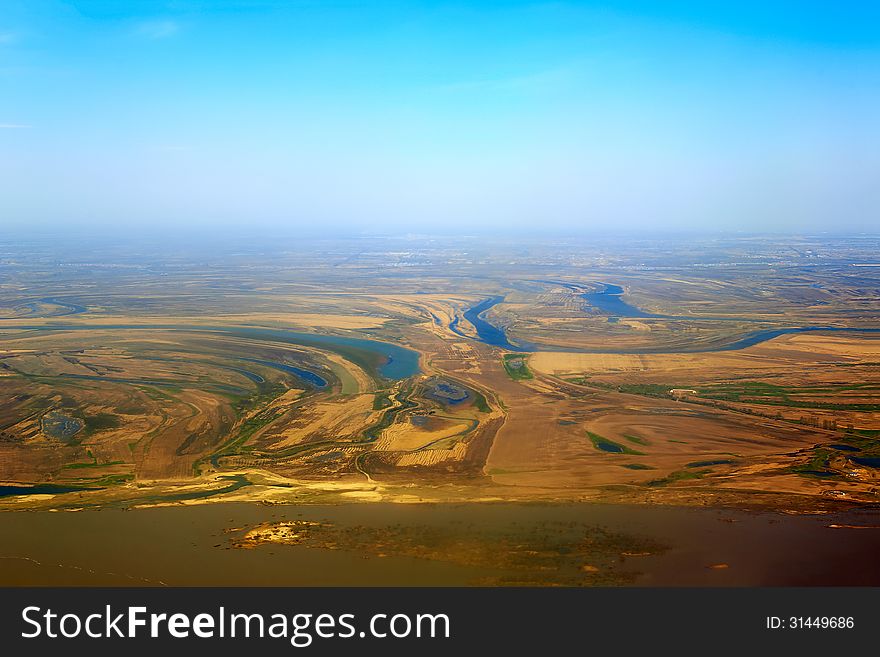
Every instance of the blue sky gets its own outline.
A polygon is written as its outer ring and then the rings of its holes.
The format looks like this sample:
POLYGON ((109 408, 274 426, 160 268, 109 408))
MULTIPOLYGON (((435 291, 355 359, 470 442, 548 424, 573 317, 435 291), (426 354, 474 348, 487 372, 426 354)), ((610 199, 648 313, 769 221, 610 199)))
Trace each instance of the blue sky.
POLYGON ((3 0, 0 4, 0 224, 32 226, 260 226, 359 232, 479 230, 712 229, 759 231, 876 231, 880 222, 880 5, 867 2, 387 2, 230 0, 120 1, 3 0))

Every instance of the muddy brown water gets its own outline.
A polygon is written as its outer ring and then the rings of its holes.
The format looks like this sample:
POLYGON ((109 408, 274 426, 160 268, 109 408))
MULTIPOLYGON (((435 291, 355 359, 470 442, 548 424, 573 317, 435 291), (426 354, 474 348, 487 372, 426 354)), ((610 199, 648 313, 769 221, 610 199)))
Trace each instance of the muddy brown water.
POLYGON ((880 585, 880 510, 867 510, 811 516, 701 508, 583 504, 448 504, 434 505, 356 504, 333 506, 265 506, 243 502, 130 510, 109 509, 74 512, 0 512, 0 585, 242 585, 307 586, 324 585, 437 586, 473 584, 506 574, 490 565, 467 565, 440 560, 395 555, 391 545, 383 557, 346 549, 333 550, 291 545, 265 544, 252 549, 231 549, 228 529, 289 520, 322 521, 356 532, 358 527, 424 527, 451 534, 495 529, 526 532, 555 523, 580 523, 651 539, 668 546, 662 553, 649 556, 620 556, 620 570, 634 574, 632 585, 650 586, 880 585), (830 524, 854 525, 860 528, 830 528, 830 524))

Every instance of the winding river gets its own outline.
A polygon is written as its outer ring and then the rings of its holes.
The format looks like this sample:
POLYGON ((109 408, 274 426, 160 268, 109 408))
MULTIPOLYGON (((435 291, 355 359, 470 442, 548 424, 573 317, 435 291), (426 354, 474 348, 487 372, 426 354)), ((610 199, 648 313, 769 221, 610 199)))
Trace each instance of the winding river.
MULTIPOLYGON (((500 347, 509 351, 522 352, 535 350, 528 348, 532 345, 515 345, 508 340, 505 329, 494 325, 483 318, 484 313, 504 300, 504 296, 495 296, 480 302, 466 310, 463 314, 464 319, 471 323, 475 330, 480 341, 490 345, 500 347)), ((468 337, 458 327, 459 318, 457 317, 448 325, 451 330, 462 337, 468 337)))
POLYGON ((298 378, 313 387, 320 388, 324 388, 329 384, 326 380, 317 374, 309 370, 284 363, 257 359, 248 358, 247 361, 283 371, 293 374, 298 378))
MULTIPOLYGON (((393 380, 408 378, 419 372, 419 354, 414 350, 383 341, 364 338, 297 332, 283 329, 248 327, 218 327, 191 325, 142 325, 120 324, 111 325, 63 324, 44 325, 16 325, 9 327, 18 330, 53 331, 96 330, 142 330, 183 331, 217 333, 251 339, 258 339, 321 348, 337 353, 376 373, 383 378, 393 380)), ((302 379, 312 375, 311 382, 319 387, 327 381, 306 370, 296 372, 302 379)))
POLYGON ((51 297, 47 297, 31 300, 23 300, 13 303, 13 308, 26 308, 31 311, 24 315, 8 317, 0 317, 0 320, 11 320, 29 318, 50 318, 81 314, 87 312, 88 309, 84 306, 72 302, 51 297), (45 313, 40 311, 39 304, 48 304, 60 308, 60 311, 45 313))
MULTIPOLYGON (((462 316, 475 327, 478 340, 486 344, 517 352, 554 351, 564 350, 579 353, 635 354, 696 353, 740 350, 788 334, 819 332, 870 334, 880 333, 880 328, 855 328, 831 326, 816 326, 767 328, 751 331, 739 338, 725 344, 715 345, 707 344, 697 345, 684 349, 645 348, 641 349, 589 349, 561 348, 551 345, 525 343, 513 345, 508 339, 504 328, 492 325, 483 316, 488 309, 504 301, 504 296, 495 296, 484 300, 466 310, 462 316)), ((623 300, 624 289, 617 285, 604 283, 604 290, 580 294, 593 307, 607 313, 610 317, 671 319, 682 320, 737 321, 757 321, 727 317, 689 317, 649 313, 629 304, 623 300)), ((458 328, 458 317, 448 327, 461 337, 469 337, 458 328)), ((574 291, 583 289, 573 284, 553 283, 563 285, 574 291)))

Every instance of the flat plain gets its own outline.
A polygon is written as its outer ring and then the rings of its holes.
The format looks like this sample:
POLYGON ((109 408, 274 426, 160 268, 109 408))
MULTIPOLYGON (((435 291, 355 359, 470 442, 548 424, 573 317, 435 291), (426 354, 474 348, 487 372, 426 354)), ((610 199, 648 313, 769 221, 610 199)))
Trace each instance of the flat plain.
MULTIPOLYGON (((650 241, 608 236, 562 240, 435 238, 371 238, 197 247, 172 255, 159 244, 37 239, 0 244, 0 504, 2 510, 88 510, 249 502, 272 506, 383 502, 460 504, 547 503, 659 504, 809 514, 871 509, 878 501, 880 430, 880 238, 704 236, 650 241)), ((264 521, 232 542, 235 549, 307 541, 319 547, 341 539, 310 538, 316 530, 264 521)), ((415 539, 398 535, 397 547, 415 539)))

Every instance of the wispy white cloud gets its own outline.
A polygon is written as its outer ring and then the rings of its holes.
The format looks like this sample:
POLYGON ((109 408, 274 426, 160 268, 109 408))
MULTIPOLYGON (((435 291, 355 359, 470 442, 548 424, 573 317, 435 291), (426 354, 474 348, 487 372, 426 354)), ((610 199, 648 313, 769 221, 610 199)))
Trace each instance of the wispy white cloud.
POLYGON ((29 128, 32 126, 25 124, 3 123, 0 123, 0 129, 22 129, 29 128))
POLYGON ((138 35, 148 39, 157 40, 165 39, 176 35, 180 30, 180 25, 175 21, 168 19, 154 20, 141 22, 135 30, 138 35))

